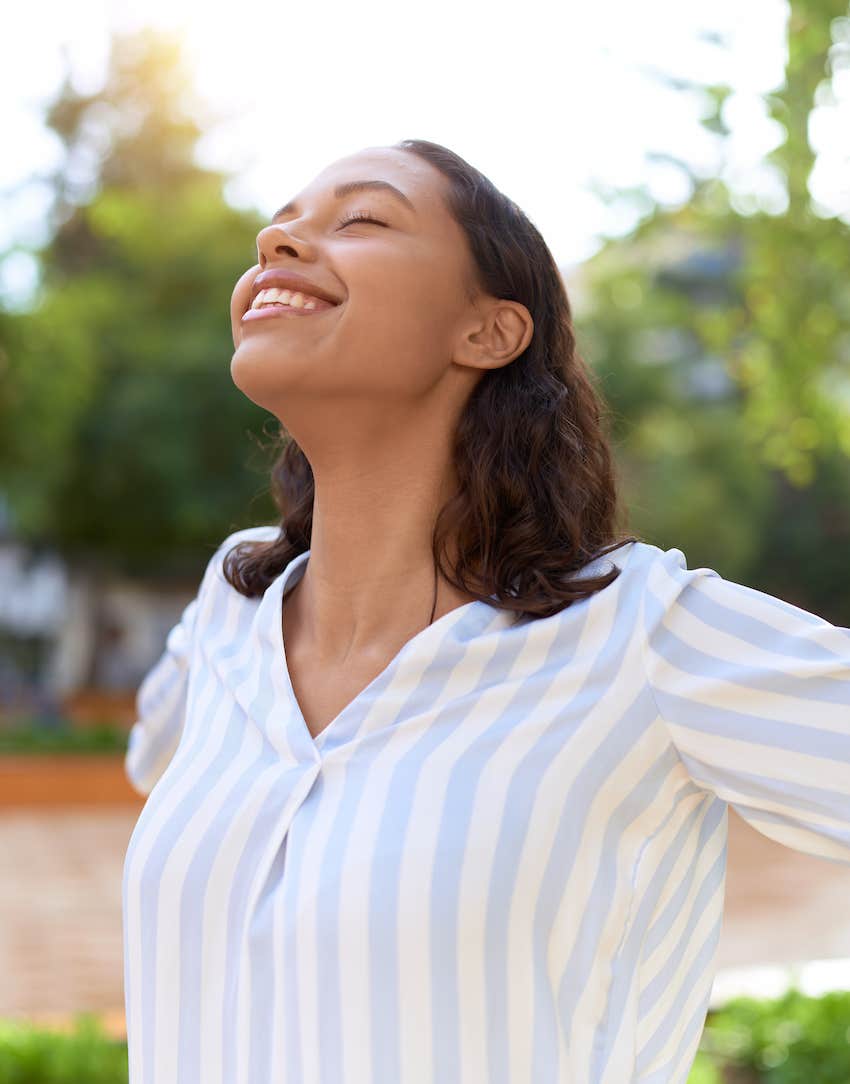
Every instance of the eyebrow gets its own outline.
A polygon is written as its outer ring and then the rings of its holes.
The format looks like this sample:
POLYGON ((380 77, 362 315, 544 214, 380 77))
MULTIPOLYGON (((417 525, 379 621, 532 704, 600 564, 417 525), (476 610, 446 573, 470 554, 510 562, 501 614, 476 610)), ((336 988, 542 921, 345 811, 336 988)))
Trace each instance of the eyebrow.
MULTIPOLYGON (((374 179, 376 180, 357 180, 341 183, 334 188, 334 197, 340 199, 356 191, 377 189, 385 191, 399 199, 411 210, 415 212, 416 208, 412 202, 403 192, 387 181, 374 179)), ((271 220, 273 222, 280 216, 297 210, 298 206, 297 201, 290 201, 276 211, 271 220)))

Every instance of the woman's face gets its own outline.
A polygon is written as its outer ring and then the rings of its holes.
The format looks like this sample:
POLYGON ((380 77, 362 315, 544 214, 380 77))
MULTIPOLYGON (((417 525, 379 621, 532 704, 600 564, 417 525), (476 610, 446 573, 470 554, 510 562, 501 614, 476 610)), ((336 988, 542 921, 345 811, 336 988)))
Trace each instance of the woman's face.
MULTIPOLYGON (((430 391, 454 365, 456 346, 482 323, 465 291, 474 273, 465 235, 442 202, 448 181, 433 166, 409 152, 379 146, 341 159, 324 170, 257 234, 258 262, 240 277, 232 294, 231 315, 235 350, 231 364, 232 379, 248 398, 277 415, 288 426, 287 415, 299 405, 337 402, 348 406, 360 398, 366 406, 410 405, 430 391), (303 316, 275 309, 276 315, 244 320, 257 274, 273 269, 297 272, 341 303, 303 316), (337 186, 357 181, 384 182, 397 188, 409 203, 384 186, 335 194, 337 186), (378 221, 343 221, 355 215, 366 215, 378 221)), ((465 376, 484 374, 467 365, 465 376)))

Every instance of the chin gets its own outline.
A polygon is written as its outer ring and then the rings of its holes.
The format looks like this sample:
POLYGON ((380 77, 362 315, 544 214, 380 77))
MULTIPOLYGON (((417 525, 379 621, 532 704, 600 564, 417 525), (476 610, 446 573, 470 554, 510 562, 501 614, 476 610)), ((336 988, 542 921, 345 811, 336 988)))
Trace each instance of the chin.
POLYGON ((275 383, 274 376, 275 369, 279 373, 280 366, 265 352, 247 349, 242 345, 234 354, 231 360, 230 371, 233 383, 241 392, 258 405, 265 406, 263 401, 268 399, 275 383))
POLYGON ((272 404, 278 404, 288 391, 294 390, 294 384, 311 371, 303 362, 288 357, 281 351, 271 353, 267 350, 251 349, 252 344, 243 344, 234 352, 230 365, 230 372, 233 383, 247 398, 264 409, 273 410, 272 404))

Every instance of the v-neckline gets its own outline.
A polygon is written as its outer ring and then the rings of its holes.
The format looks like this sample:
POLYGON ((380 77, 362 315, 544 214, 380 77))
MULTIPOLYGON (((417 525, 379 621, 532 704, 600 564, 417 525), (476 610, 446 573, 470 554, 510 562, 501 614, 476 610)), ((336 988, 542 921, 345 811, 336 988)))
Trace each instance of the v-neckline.
POLYGON ((311 550, 308 549, 297 555, 281 573, 276 583, 275 612, 275 664, 281 668, 284 686, 290 702, 290 706, 299 728, 317 754, 323 748, 328 734, 363 701, 369 699, 374 691, 414 648, 455 623, 468 613, 489 605, 482 600, 474 599, 450 610, 407 640, 382 670, 331 719, 315 737, 311 732, 295 693, 287 661, 282 619, 282 605, 288 588, 292 590, 304 574, 311 550))

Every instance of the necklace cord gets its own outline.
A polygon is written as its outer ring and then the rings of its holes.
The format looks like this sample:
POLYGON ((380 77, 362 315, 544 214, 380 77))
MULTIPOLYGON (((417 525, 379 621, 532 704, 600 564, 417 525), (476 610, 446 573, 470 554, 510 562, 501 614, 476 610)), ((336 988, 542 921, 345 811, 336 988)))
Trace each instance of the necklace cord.
POLYGON ((430 620, 429 621, 429 625, 433 623, 436 608, 438 584, 438 577, 436 563, 434 569, 435 573, 434 590, 434 596, 430 620))

